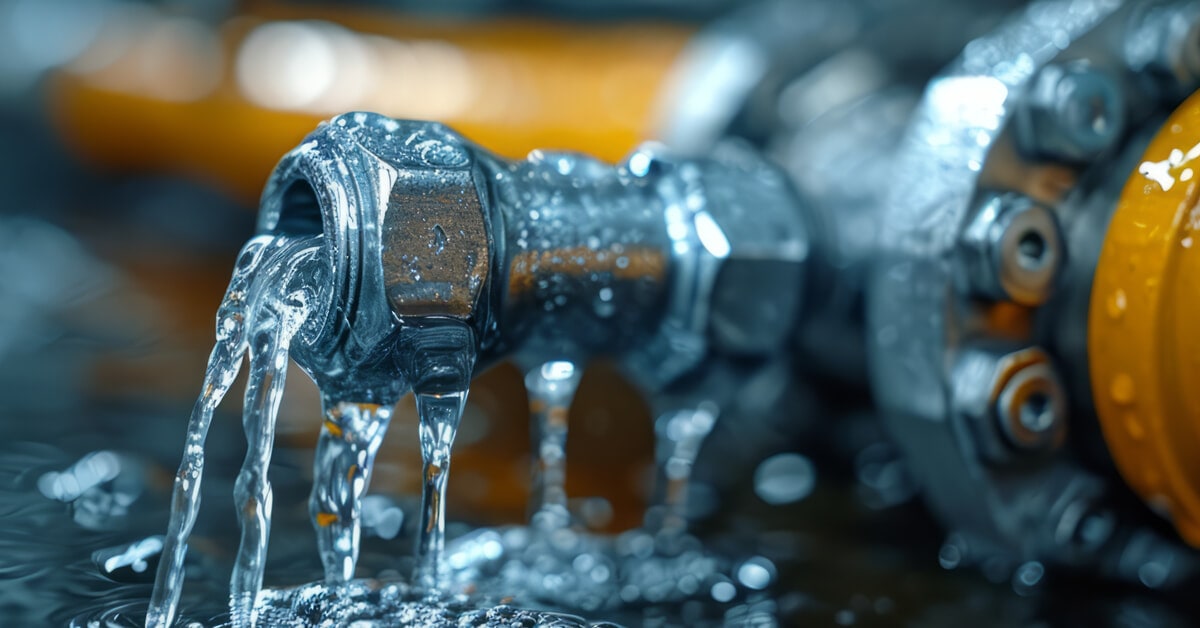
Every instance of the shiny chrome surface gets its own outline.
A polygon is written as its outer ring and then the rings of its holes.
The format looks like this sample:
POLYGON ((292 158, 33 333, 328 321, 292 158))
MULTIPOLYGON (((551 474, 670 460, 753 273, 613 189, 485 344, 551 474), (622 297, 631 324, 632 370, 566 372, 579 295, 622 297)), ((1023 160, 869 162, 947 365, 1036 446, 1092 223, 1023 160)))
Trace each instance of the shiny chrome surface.
POLYGON ((297 358, 316 379, 355 370, 362 385, 400 380, 389 357, 398 322, 443 317, 464 320, 476 330, 483 364, 514 355, 527 360, 583 360, 600 355, 622 359, 651 391, 676 381, 712 355, 751 357, 778 354, 798 318, 809 242, 800 202, 785 177, 750 150, 729 144, 700 159, 680 159, 660 147, 646 146, 615 168, 578 154, 536 152, 523 161, 500 160, 438 124, 391 120, 374 114, 356 113, 333 118, 282 160, 264 192, 260 230, 283 233, 324 233, 333 254, 337 300, 297 358))

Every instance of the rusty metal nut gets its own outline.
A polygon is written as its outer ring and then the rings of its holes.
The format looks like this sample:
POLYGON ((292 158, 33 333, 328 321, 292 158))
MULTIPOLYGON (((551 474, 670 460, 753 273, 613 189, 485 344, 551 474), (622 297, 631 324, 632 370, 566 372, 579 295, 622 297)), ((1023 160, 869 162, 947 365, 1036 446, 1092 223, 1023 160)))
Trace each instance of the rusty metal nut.
POLYGON ((961 237, 960 246, 963 262, 960 267, 965 290, 977 296, 992 299, 1007 299, 1026 306, 1036 306, 1046 301, 1051 294, 1065 257, 1064 244, 1058 223, 1052 211, 1021 195, 1013 194, 996 194, 987 196, 961 237))
POLYGON ((987 347, 963 350, 954 370, 952 394, 956 411, 965 418, 983 456, 993 462, 1011 462, 1014 453, 1049 451, 1059 446, 1065 437, 1067 422, 1066 394, 1048 355, 1039 348, 1033 347, 1004 353, 987 347))

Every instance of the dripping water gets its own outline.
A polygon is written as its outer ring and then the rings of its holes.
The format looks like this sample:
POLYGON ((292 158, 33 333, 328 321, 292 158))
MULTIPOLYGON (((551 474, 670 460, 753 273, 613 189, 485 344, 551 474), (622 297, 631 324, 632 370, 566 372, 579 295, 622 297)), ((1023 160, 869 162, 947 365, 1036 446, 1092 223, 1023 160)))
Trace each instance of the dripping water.
POLYGON ((581 377, 580 369, 570 361, 549 361, 529 370, 524 378, 529 400, 533 454, 531 486, 530 520, 534 527, 547 531, 566 527, 570 521, 565 483, 566 469, 566 442, 568 431, 568 413, 581 377))
POLYGON ((418 414, 420 447, 422 456, 422 504, 414 581, 433 597, 443 593, 449 583, 449 569, 444 558, 446 497, 452 446, 464 411, 476 357, 476 342, 473 330, 462 322, 452 319, 434 319, 402 327, 399 342, 400 355, 405 358, 402 369, 406 378, 411 381, 418 414))
POLYGON ((318 548, 328 583, 343 583, 353 578, 360 548, 362 499, 368 487, 376 455, 381 445, 392 415, 392 406, 371 403, 335 401, 323 395, 324 418, 315 454, 313 486, 310 501, 310 514, 317 534, 318 548))
MULTIPOLYGON (((707 550, 699 539, 687 532, 688 486, 699 450, 715 424, 719 408, 708 402, 664 413, 657 422, 657 481, 655 502, 647 511, 645 525, 613 537, 594 534, 571 526, 568 518, 555 528, 538 525, 536 514, 532 525, 478 530, 456 540, 450 550, 450 562, 461 567, 455 576, 460 585, 478 586, 497 595, 501 593, 590 612, 708 598, 722 605, 764 587, 775 577, 761 578, 762 570, 739 568, 752 576, 743 581, 730 561, 707 550)), ((553 448, 565 444, 565 420, 557 433, 547 431, 538 420, 537 413, 557 406, 563 420, 578 381, 578 372, 567 372, 569 364, 550 362, 530 371, 525 380, 534 416, 535 446, 550 441, 548 457, 564 466, 565 460, 553 448)), ((534 463, 534 485, 562 478, 544 473, 540 460, 534 463)), ((545 488, 535 488, 534 496, 545 495, 545 488)), ((544 497, 537 512, 544 512, 544 497)), ((561 483, 550 487, 561 491, 561 483)))
POLYGON ((656 502, 647 512, 647 527, 662 532, 665 536, 685 534, 687 526, 688 487, 691 481, 693 467, 702 445, 714 426, 718 411, 716 405, 709 402, 703 402, 695 406, 662 414, 656 421, 657 446, 656 451, 657 481, 656 502))

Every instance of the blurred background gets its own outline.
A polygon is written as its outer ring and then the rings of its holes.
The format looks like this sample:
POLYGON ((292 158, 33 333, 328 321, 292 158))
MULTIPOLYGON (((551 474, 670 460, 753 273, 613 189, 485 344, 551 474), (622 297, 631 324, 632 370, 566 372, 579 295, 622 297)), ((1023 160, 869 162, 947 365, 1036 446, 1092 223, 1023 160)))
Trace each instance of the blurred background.
MULTIPOLYGON (((735 132, 784 159, 794 147, 771 128, 803 129, 817 118, 758 111, 750 85, 771 84, 771 72, 727 49, 713 53, 696 34, 747 23, 731 0, 451 0, 438 3, 374 0, 353 3, 209 1, 0 0, 0 624, 122 625, 145 604, 157 556, 151 539, 165 529, 168 492, 213 335, 213 317, 240 245, 253 233, 257 197, 274 163, 322 119, 350 109, 444 122, 496 153, 517 158, 536 148, 579 150, 615 162, 642 140, 735 132), (716 83, 696 85, 686 68, 718 68, 716 83)), ((852 377, 799 378, 790 372, 767 374, 751 384, 778 391, 770 418, 736 431, 721 427, 718 452, 701 453, 692 507, 697 531, 721 551, 767 557, 779 574, 769 592, 708 607, 645 608, 605 617, 635 625, 689 625, 704 618, 737 625, 994 626, 1026 625, 1193 626, 1184 602, 1076 579, 1056 584, 1048 574, 1030 574, 1027 582, 989 582, 986 573, 949 571, 954 561, 938 552, 944 534, 917 501, 903 466, 870 414, 865 383, 852 377)), ((567 486, 577 518, 597 531, 616 532, 640 524, 653 470, 653 427, 645 400, 610 366, 589 369, 571 412, 567 486)), ((473 387, 456 448, 449 512, 458 527, 524 522, 529 473, 527 406, 521 373, 504 364, 482 375, 473 387)), ((320 405, 315 388, 298 370, 289 377, 274 468, 276 523, 267 582, 279 586, 318 579, 320 570, 305 507, 320 405)), ((962 26, 921 31, 846 23, 825 3, 792 3, 813 19, 805 34, 763 32, 788 63, 815 66, 846 40, 925 37, 905 67, 918 81, 952 58, 970 34, 980 32, 1014 2, 981 12, 929 1, 910 20, 962 26), (954 41, 940 41, 932 32, 954 32, 954 41)), ((211 440, 205 505, 192 545, 198 559, 184 604, 197 617, 221 611, 235 538, 231 483, 244 450, 236 401, 220 409, 211 440)), ((385 573, 409 547, 420 465, 412 402, 403 402, 383 448, 366 515, 368 543, 361 570, 385 573)), ((841 55, 828 72, 866 80, 874 66, 841 55)), ((786 111, 834 107, 809 98, 786 111)), ((781 78, 770 89, 776 99, 787 93, 781 78)))

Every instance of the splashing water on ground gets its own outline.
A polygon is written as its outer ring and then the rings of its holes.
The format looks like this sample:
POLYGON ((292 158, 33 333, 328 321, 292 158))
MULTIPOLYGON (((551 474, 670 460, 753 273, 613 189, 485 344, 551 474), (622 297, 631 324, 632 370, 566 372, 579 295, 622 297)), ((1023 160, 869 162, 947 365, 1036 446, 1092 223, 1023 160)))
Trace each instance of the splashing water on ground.
POLYGON ((331 272, 321 237, 259 236, 244 246, 217 316, 216 341, 188 428, 184 456, 175 480, 169 528, 165 536, 146 626, 169 626, 175 618, 183 583, 187 541, 198 514, 205 441, 215 409, 227 394, 245 358, 249 365, 243 412, 247 453, 234 488, 241 537, 230 580, 228 621, 232 626, 307 625, 315 621, 368 626, 406 624, 586 626, 591 624, 573 616, 513 608, 502 602, 514 599, 588 611, 609 610, 625 605, 668 603, 702 596, 724 581, 728 566, 709 555, 684 530, 683 503, 692 460, 715 415, 704 408, 670 417, 660 424, 660 473, 665 480, 655 523, 615 538, 592 536, 572 529, 564 488, 567 412, 581 373, 571 362, 546 362, 527 372, 536 450, 531 527, 467 535, 446 552, 446 495, 453 443, 463 414, 476 359, 477 338, 471 326, 455 319, 432 317, 399 322, 395 356, 402 381, 411 383, 417 408, 423 465, 422 500, 412 584, 354 579, 360 547, 363 503, 374 462, 393 412, 392 406, 323 396, 324 418, 317 447, 310 507, 326 582, 279 590, 262 589, 271 524, 272 489, 268 479, 276 421, 292 341, 329 298, 322 293, 331 272))

